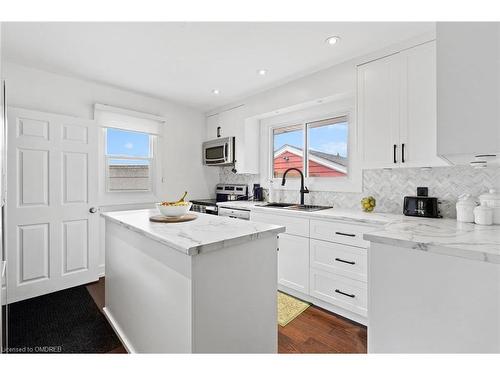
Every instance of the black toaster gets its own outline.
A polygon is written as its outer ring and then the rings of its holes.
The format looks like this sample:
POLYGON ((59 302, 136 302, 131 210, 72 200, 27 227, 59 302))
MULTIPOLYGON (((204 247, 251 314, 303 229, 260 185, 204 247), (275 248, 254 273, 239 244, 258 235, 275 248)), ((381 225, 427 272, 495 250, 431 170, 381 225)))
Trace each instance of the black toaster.
POLYGON ((420 196, 405 196, 404 199, 403 214, 407 216, 411 216, 433 218, 438 218, 442 217, 439 210, 439 203, 438 198, 434 197, 420 196))

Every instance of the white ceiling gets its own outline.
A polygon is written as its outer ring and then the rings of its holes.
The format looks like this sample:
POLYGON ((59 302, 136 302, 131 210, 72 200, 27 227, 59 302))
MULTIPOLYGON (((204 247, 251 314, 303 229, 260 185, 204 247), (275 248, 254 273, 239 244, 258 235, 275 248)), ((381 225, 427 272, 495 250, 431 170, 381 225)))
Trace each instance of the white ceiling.
POLYGON ((312 23, 308 22, 278 23, 112 23, 4 23, 4 59, 58 73, 71 75, 157 97, 179 101, 204 111, 239 99, 335 64, 376 50, 432 30, 435 23, 344 22, 312 23), (324 42, 327 36, 340 35, 341 41, 332 47, 324 42), (267 76, 259 76, 256 71, 262 68, 269 70, 267 76), (219 95, 212 95, 213 88, 221 90, 219 95))

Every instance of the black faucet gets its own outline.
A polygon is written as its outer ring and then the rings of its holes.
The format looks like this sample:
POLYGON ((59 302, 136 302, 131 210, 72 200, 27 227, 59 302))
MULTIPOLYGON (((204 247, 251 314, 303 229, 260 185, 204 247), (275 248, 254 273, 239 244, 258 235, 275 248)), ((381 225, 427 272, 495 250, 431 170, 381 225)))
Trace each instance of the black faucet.
POLYGON ((303 205, 304 205, 304 194, 309 193, 309 192, 308 188, 304 186, 304 177, 303 172, 296 168, 289 168, 284 172, 281 185, 284 186, 286 181, 286 176, 289 171, 293 170, 297 171, 300 175, 301 179, 300 198, 300 204, 303 205))

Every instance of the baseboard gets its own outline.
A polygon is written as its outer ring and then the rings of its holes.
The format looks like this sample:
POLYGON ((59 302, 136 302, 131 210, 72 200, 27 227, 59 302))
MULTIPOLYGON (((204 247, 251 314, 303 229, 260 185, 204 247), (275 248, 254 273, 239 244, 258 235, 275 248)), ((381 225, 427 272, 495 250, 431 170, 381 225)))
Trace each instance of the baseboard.
POLYGON ((103 310, 104 315, 113 329, 116 334, 127 352, 131 354, 137 353, 136 352, 133 347, 130 343, 126 336, 123 332, 120 327, 115 320, 111 313, 107 307, 104 307, 103 310))
POLYGON ((367 326, 368 324, 368 318, 364 317, 350 311, 342 308, 322 301, 316 298, 294 290, 280 284, 278 287, 279 290, 285 293, 289 294, 302 300, 341 316, 348 319, 360 324, 367 326))

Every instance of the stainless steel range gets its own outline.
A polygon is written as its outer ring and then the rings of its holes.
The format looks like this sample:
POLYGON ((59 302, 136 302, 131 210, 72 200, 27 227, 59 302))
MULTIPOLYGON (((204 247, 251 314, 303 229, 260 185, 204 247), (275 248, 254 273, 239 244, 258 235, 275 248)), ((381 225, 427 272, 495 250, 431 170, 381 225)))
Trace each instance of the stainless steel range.
POLYGON ((218 208, 216 204, 217 202, 221 202, 241 200, 248 200, 248 186, 243 184, 217 184, 215 189, 216 197, 215 199, 198 199, 190 200, 193 204, 191 209, 192 211, 216 215, 218 215, 218 208))

